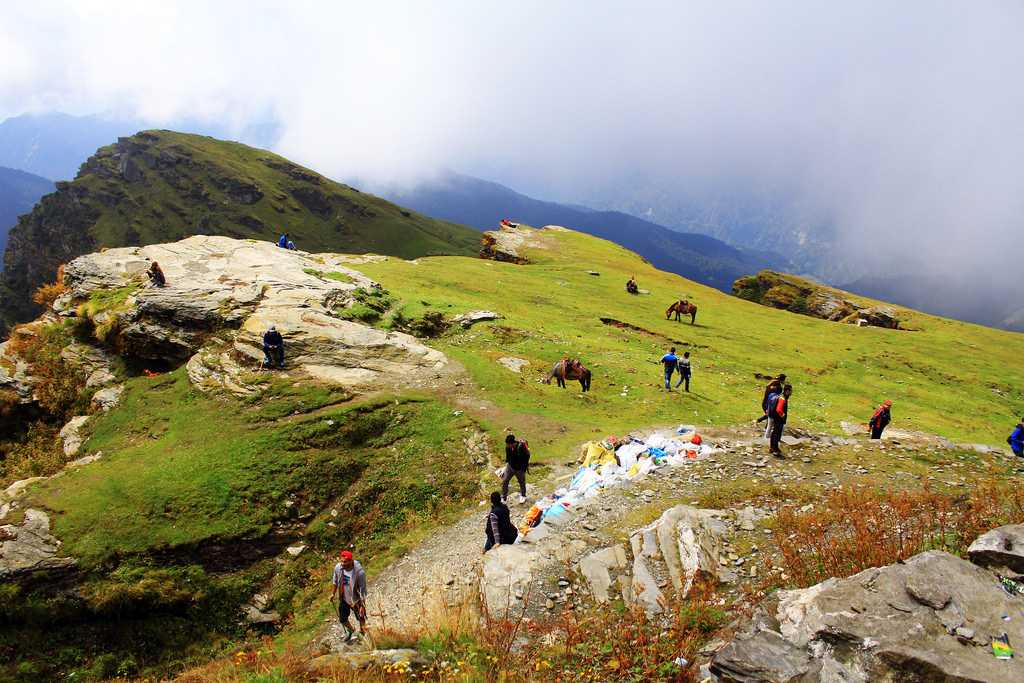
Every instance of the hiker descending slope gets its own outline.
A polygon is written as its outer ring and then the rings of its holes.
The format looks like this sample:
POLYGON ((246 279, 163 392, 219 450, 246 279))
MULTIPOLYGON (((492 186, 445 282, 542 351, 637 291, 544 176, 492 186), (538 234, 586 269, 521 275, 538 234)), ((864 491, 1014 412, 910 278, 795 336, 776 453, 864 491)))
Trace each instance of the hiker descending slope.
POLYGON ((791 384, 786 384, 781 394, 772 394, 768 401, 770 454, 780 457, 783 457, 779 445, 788 418, 789 400, 792 393, 792 388, 791 384))
POLYGON ((881 439, 882 434, 887 425, 891 422, 891 414, 890 410, 892 405, 892 400, 886 400, 873 414, 868 424, 871 434, 871 439, 881 439))
POLYGON ((485 553, 494 547, 514 543, 518 536, 518 530, 511 520, 509 508, 504 504, 501 492, 495 491, 490 494, 491 508, 486 518, 485 529, 486 540, 483 552, 485 553))
POLYGON ((530 455, 528 444, 525 440, 517 440, 513 434, 508 434, 506 438, 506 464, 502 477, 502 490, 501 495, 502 501, 507 503, 509 484, 513 476, 518 480, 520 492, 518 503, 523 503, 526 499, 526 475, 529 467, 530 455))
POLYGON ((344 549, 339 555, 340 561, 335 565, 332 577, 332 588, 331 601, 338 597, 338 613, 339 619, 346 632, 346 642, 350 642, 355 632, 349 620, 350 614, 354 613, 359 624, 361 634, 365 634, 366 611, 365 604, 367 594, 366 585, 366 575, 360 563, 354 560, 352 552, 344 549))
POLYGON ((676 347, 671 347, 668 353, 663 356, 660 362, 662 363, 664 372, 664 383, 666 391, 671 391, 671 379, 678 366, 679 358, 675 355, 676 347))
POLYGON ((1007 441, 1015 455, 1019 457, 1024 457, 1024 417, 1022 417, 1020 421, 1016 426, 1014 430, 1008 438, 1007 441))

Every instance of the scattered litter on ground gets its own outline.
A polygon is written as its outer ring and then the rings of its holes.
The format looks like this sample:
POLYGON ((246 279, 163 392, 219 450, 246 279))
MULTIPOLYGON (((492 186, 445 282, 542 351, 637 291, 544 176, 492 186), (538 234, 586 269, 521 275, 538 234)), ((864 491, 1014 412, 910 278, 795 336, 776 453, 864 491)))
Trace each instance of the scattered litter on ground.
POLYGON ((610 436, 599 442, 588 442, 581 447, 581 465, 567 485, 538 500, 529 508, 520 525, 521 539, 525 538, 531 530, 546 522, 557 524, 560 517, 584 500, 595 498, 605 489, 617 486, 665 466, 680 466, 714 454, 718 450, 704 442, 693 426, 679 426, 673 437, 657 432, 644 438, 610 436))
POLYGON ((1003 659, 1008 660, 1013 658, 1013 650, 1009 642, 1008 634, 1004 633, 1000 636, 994 636, 991 644, 994 656, 998 659, 1003 659))

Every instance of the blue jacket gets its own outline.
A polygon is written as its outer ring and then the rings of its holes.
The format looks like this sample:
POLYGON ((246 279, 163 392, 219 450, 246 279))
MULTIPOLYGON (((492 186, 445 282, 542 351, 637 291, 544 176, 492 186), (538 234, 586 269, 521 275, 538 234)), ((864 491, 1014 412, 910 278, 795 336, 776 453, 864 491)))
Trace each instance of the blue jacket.
POLYGON ((1008 439, 1008 443, 1013 447, 1019 449, 1024 448, 1024 423, 1018 424, 1013 432, 1008 439))
POLYGON ((669 353, 661 358, 661 362, 664 366, 666 373, 674 372, 677 368, 679 358, 675 354, 669 353))
POLYGON ((277 245, 282 248, 287 248, 288 239, 286 235, 282 234, 279 239, 277 245))

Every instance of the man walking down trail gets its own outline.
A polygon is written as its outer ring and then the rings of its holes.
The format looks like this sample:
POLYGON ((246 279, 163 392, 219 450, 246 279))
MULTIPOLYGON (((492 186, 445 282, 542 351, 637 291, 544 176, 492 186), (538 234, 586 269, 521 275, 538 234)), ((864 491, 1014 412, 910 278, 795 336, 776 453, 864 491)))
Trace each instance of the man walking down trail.
POLYGON ((349 619, 350 614, 354 613, 359 624, 361 634, 365 635, 366 610, 365 603, 367 593, 366 586, 366 575, 360 563, 354 560, 352 552, 344 549, 339 556, 340 560, 335 566, 332 578, 332 589, 331 600, 338 598, 338 611, 339 619, 346 632, 345 642, 350 642, 354 634, 354 630, 351 625, 349 619))
POLYGON ((513 433, 506 436, 506 466, 502 478, 501 500, 507 503, 509 484, 513 476, 518 480, 520 491, 519 504, 526 502, 526 475, 529 467, 530 453, 527 442, 523 440, 517 440, 513 433))
POLYGON ((1007 440, 1014 454, 1019 457, 1024 457, 1024 417, 1022 417, 1020 422, 1017 424, 1015 429, 1007 440))
POLYGON ((485 528, 486 541, 484 549, 484 553, 497 546, 514 543, 518 536, 518 530, 511 521, 509 508, 503 503, 501 493, 495 491, 490 495, 491 509, 487 516, 485 528))
POLYGON ((789 399, 792 393, 792 388, 791 384, 786 384, 781 394, 773 394, 768 403, 770 454, 782 458, 782 453, 779 447, 779 443, 783 434, 784 427, 788 417, 789 399))
POLYGON ((273 367, 284 368, 284 353, 283 338, 281 334, 277 331, 275 326, 271 325, 263 336, 263 349, 265 356, 265 364, 269 367, 273 367))
POLYGON ((871 434, 871 439, 875 440, 880 439, 885 428, 891 421, 891 414, 890 410, 892 405, 892 400, 886 400, 873 414, 868 424, 871 434))
POLYGON ((688 394, 690 390, 691 367, 690 352, 684 352, 684 353, 682 358, 678 360, 677 368, 680 376, 675 387, 677 388, 685 382, 685 390, 688 394))
POLYGON ((679 358, 675 355, 676 347, 671 347, 668 353, 664 355, 661 361, 664 367, 664 378, 665 388, 667 391, 671 391, 671 379, 679 364, 679 358))

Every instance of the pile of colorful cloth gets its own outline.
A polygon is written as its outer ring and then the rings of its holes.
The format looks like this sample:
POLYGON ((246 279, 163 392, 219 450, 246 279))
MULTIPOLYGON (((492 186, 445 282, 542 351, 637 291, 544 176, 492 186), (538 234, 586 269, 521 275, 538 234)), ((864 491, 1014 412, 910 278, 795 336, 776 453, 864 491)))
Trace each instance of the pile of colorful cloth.
POLYGON ((563 514, 581 501, 598 496, 602 490, 626 482, 663 466, 679 466, 714 453, 716 449, 704 442, 702 438, 692 427, 681 426, 672 437, 657 432, 643 439, 632 437, 609 437, 599 442, 588 442, 581 447, 581 465, 568 484, 536 502, 525 515, 520 526, 521 532, 525 534, 545 521, 563 514))

